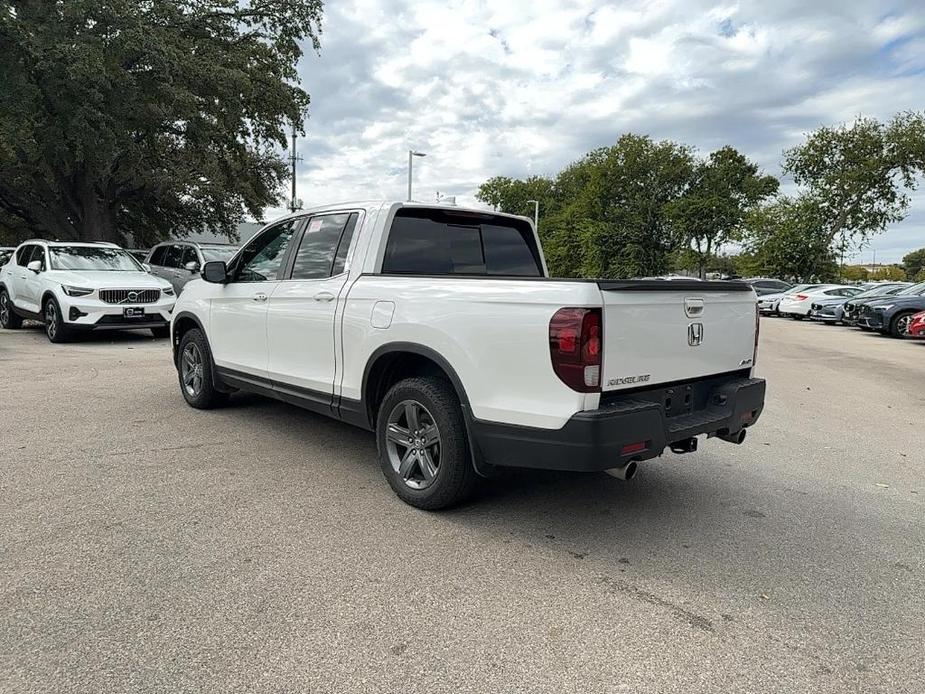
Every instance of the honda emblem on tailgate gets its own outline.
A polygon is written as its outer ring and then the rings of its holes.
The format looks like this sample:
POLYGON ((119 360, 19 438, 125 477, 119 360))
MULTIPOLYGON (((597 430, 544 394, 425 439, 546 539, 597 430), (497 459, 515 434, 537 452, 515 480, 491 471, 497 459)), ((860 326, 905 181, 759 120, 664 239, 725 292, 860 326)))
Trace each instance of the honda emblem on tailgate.
POLYGON ((688 329, 688 342, 690 346, 698 346, 702 344, 703 338, 703 323, 690 323, 688 329))

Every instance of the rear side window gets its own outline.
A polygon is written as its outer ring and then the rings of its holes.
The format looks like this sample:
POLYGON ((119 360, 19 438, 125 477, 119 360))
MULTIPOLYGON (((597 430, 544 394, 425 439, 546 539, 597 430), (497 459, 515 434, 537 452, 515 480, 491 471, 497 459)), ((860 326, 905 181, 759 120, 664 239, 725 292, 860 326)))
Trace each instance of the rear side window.
POLYGON ((400 209, 392 223, 381 272, 388 274, 519 276, 528 277, 542 277, 541 263, 531 227, 527 223, 490 214, 463 213, 449 210, 419 209, 400 209))
MULTIPOLYGON (((357 215, 347 213, 313 216, 306 225, 298 251, 294 260, 291 279, 316 279, 327 278, 339 272, 331 272, 339 252, 345 230, 352 217, 354 224, 357 215)), ((346 248, 342 251, 346 256, 346 248)), ((349 239, 346 244, 349 248, 349 239)))
POLYGON ((166 246, 158 246, 152 253, 149 263, 152 265, 163 266, 167 248, 166 246))

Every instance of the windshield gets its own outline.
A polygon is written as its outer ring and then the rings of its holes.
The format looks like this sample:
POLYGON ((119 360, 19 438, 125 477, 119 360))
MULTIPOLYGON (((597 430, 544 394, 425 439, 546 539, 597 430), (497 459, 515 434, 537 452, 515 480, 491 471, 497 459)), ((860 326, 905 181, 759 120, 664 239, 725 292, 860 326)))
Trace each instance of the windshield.
POLYGON ((130 254, 122 249, 109 247, 81 246, 49 247, 51 269, 56 270, 83 271, 142 271, 141 266, 130 254))
POLYGON ((235 247, 200 247, 204 262, 219 261, 227 261, 239 250, 235 247))
POLYGON ((924 282, 908 287, 902 291, 901 291, 896 294, 897 296, 904 295, 919 295, 925 292, 925 282, 924 282))
POLYGON ((881 286, 875 286, 867 289, 855 295, 854 298, 863 298, 877 296, 896 292, 899 289, 893 285, 885 285, 881 286))

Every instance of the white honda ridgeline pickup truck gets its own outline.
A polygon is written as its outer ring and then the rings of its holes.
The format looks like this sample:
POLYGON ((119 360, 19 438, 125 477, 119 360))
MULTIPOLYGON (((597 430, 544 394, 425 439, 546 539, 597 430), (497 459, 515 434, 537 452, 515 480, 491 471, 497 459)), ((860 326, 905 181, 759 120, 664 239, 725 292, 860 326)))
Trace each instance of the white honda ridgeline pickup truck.
POLYGON ((457 207, 396 202, 364 202, 321 207, 289 216, 264 228, 228 262, 208 262, 179 297, 172 318, 172 342, 182 395, 193 408, 212 408, 237 389, 271 396, 376 432, 380 465, 395 494, 413 506, 434 510, 462 501, 480 476, 491 476, 505 466, 581 471, 606 471, 625 480, 633 476, 638 461, 660 456, 667 447, 678 453, 695 451, 699 433, 740 444, 763 410, 765 381, 753 378, 758 328, 755 292, 739 282, 549 279, 534 226, 526 218, 457 207))

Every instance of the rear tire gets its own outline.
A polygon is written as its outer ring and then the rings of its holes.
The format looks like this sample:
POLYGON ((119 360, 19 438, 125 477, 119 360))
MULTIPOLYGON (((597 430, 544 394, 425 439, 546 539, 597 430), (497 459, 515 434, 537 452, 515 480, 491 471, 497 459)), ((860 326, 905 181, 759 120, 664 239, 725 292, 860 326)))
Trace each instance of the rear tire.
POLYGON ((65 325, 59 304, 54 297, 49 297, 45 302, 43 308, 43 312, 46 335, 50 342, 57 344, 64 343, 70 341, 72 334, 65 325))
POLYGON ((380 405, 376 430, 380 466, 395 494, 407 504, 425 510, 438 510, 459 504, 469 497, 475 488, 477 477, 471 458, 466 427, 459 401, 453 388, 446 380, 435 377, 415 377, 400 381, 390 389, 380 405))
POLYGON ((904 338, 909 336, 909 325, 914 312, 909 311, 899 313, 894 317, 890 324, 889 334, 895 338, 904 338))
POLYGON ((212 409, 227 403, 228 395, 219 391, 215 388, 213 380, 214 366, 208 342, 201 330, 194 328, 185 333, 178 348, 178 358, 177 369, 181 393, 188 404, 197 409, 212 409))
POLYGON ((12 302, 5 289, 0 289, 0 328, 13 330, 18 329, 22 326, 23 319, 15 313, 12 302))

